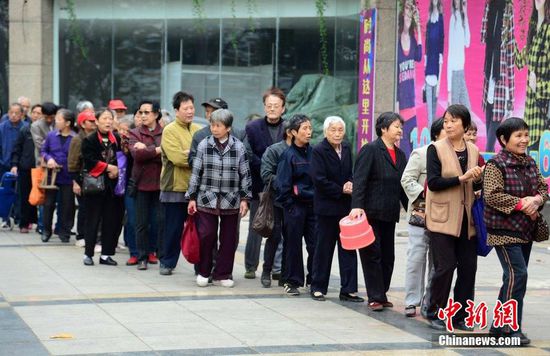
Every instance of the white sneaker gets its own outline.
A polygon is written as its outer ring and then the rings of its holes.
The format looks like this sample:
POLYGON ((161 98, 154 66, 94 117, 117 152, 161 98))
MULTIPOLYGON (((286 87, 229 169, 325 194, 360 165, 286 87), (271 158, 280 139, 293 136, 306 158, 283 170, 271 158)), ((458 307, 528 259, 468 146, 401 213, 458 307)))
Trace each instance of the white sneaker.
POLYGON ((196 278, 196 282, 199 287, 204 287, 208 286, 208 281, 210 280, 206 277, 204 277, 199 274, 198 274, 196 278))
POLYGON ((85 247, 85 240, 83 239, 79 239, 81 240, 76 240, 75 245, 75 246, 79 247, 83 247, 81 248, 85 247))
POLYGON ((95 253, 100 253, 102 250, 102 246, 97 244, 96 243, 94 250, 95 253))
POLYGON ((234 281, 231 279, 225 279, 223 280, 217 280, 213 281, 213 284, 217 286, 221 286, 223 287, 230 288, 234 287, 234 281))

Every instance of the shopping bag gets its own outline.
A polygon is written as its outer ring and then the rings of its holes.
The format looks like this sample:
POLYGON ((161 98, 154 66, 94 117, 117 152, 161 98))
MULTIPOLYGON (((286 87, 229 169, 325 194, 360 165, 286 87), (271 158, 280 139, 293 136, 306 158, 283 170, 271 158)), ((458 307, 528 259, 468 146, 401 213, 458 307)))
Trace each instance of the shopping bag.
POLYGON ((271 189, 271 179, 264 189, 264 191, 259 193, 259 205, 255 215, 252 219, 252 229, 260 235, 267 238, 271 237, 273 231, 274 223, 274 212, 273 199, 271 189))
POLYGON ((32 187, 29 196, 28 200, 30 204, 34 206, 41 205, 45 203, 46 194, 44 190, 39 188, 40 185, 43 179, 44 173, 43 167, 31 168, 31 175, 32 187))
POLYGON ((476 199, 475 198, 472 208, 472 214, 475 226, 477 238, 477 255, 480 256, 485 257, 489 254, 493 247, 487 245, 487 232, 484 220, 483 221, 484 209, 484 205, 483 198, 481 197, 476 199))
POLYGON ((186 221, 181 238, 181 251, 185 258, 189 263, 196 264, 200 262, 200 243, 196 227, 194 215, 189 215, 186 221))
POLYGON ((118 196, 124 196, 126 188, 127 170, 127 158, 125 154, 121 151, 117 151, 116 154, 117 157, 118 175, 117 183, 114 190, 114 194, 118 196))

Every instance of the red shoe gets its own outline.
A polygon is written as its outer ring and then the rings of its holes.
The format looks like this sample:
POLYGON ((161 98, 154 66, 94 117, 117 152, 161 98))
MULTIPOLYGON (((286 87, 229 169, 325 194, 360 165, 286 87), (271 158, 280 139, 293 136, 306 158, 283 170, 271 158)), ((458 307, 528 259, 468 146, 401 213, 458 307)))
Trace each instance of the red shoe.
POLYGON ((369 302, 368 307, 373 311, 382 311, 384 307, 382 303, 376 302, 369 302))
POLYGON ((138 258, 133 256, 131 257, 127 260, 126 265, 129 266, 137 265, 138 263, 138 258))
POLYGON ((148 256, 148 263, 151 264, 157 264, 158 262, 158 260, 155 254, 154 253, 150 253, 148 256))

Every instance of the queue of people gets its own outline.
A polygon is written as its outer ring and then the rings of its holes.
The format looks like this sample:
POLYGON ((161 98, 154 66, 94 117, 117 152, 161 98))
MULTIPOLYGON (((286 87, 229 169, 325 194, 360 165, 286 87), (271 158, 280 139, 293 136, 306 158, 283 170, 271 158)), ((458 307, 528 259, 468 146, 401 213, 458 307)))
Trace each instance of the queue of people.
MULTIPOLYGON (((496 132, 502 150, 485 164, 475 144, 477 129, 465 105, 450 105, 442 117, 431 122, 431 144, 413 150, 408 160, 399 146, 405 121, 398 113, 383 112, 375 122, 377 139, 360 149, 354 163, 352 149, 346 139, 346 124, 341 117, 329 116, 323 121, 323 139, 312 147, 312 121, 307 115, 296 114, 284 120, 286 97, 279 88, 271 88, 263 94, 265 116, 248 122, 244 132, 234 128, 234 118, 227 102, 218 97, 203 103, 209 125, 203 128, 194 122, 195 106, 193 95, 179 91, 171 100, 176 119, 166 121, 157 101, 142 100, 133 117, 126 116, 127 107, 118 99, 95 112, 90 102, 79 103, 77 114, 48 102, 33 108, 32 125, 22 121, 24 111, 20 103, 11 104, 7 120, 1 124, 2 169, 18 175, 20 199, 20 233, 28 233, 30 225, 41 220, 41 239, 46 244, 55 232, 64 243, 69 241, 74 223, 75 197, 78 202, 77 246, 85 247, 83 264, 92 267, 94 253, 100 253, 99 264, 114 266, 117 242, 124 227, 124 240, 131 253, 126 264, 144 270, 160 261, 159 274, 171 276, 179 260, 181 235, 188 216, 193 214, 200 239, 200 262, 195 266, 196 284, 201 288, 212 284, 230 288, 235 285, 233 267, 239 239, 240 220, 250 212, 251 222, 259 206, 258 193, 264 191, 273 196, 274 221, 271 236, 261 236, 250 227, 246 244, 244 278, 254 279, 260 263, 261 242, 266 238, 260 284, 267 289, 277 280, 287 296, 298 296, 305 285, 313 301, 326 301, 334 251, 338 251, 340 282, 339 299, 346 302, 364 302, 358 294, 357 251, 343 249, 339 236, 339 221, 347 216, 353 220, 365 215, 374 232, 375 242, 359 250, 370 311, 381 311, 394 305, 388 297, 395 263, 395 229, 402 207, 407 210, 409 236, 405 285, 405 316, 414 318, 418 307, 434 329, 443 330, 445 325, 436 314, 447 305, 455 271, 454 300, 464 305, 473 300, 477 267, 477 238, 471 210, 478 192, 482 187, 489 246, 494 246, 503 269, 503 284, 498 299, 502 302, 517 300, 520 326, 527 280, 527 269, 532 242, 548 239, 548 226, 539 212, 549 198, 548 188, 533 159, 528 154, 529 128, 523 119, 511 118, 502 122, 496 132), (40 166, 58 171, 55 190, 47 190, 44 206, 37 209, 26 201, 30 190, 30 169, 40 166), (34 118, 34 110, 40 108, 42 118, 34 118), (57 226, 53 227, 53 212, 57 210, 57 226), (307 253, 304 272, 303 240, 307 253)), ((492 328, 492 334, 520 336, 523 345, 530 341, 520 330, 492 328)), ((464 321, 464 307, 453 316, 454 328, 471 331, 464 321)))

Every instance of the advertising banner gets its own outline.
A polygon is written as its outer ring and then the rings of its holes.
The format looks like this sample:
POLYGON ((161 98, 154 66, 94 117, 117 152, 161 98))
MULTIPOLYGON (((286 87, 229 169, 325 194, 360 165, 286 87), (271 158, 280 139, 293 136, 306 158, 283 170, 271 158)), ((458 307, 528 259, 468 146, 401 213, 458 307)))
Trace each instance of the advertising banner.
POLYGON ((463 104, 470 109, 472 120, 477 128, 477 146, 488 156, 501 149, 495 135, 496 127, 509 116, 523 118, 530 127, 530 153, 537 161, 544 176, 550 176, 550 121, 549 117, 550 85, 550 0, 398 0, 396 69, 397 79, 396 107, 405 121, 403 137, 399 145, 408 155, 412 149, 427 144, 430 140, 429 128, 434 119, 441 117, 449 104, 463 104))
POLYGON ((358 138, 357 143, 359 151, 362 146, 372 141, 373 137, 374 115, 374 89, 375 59, 376 9, 369 9, 361 11, 360 18, 360 45, 359 60, 358 93, 358 127, 357 132, 358 138))

